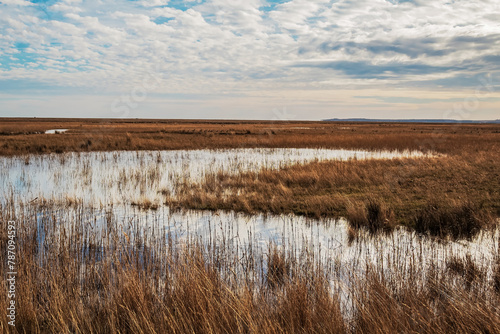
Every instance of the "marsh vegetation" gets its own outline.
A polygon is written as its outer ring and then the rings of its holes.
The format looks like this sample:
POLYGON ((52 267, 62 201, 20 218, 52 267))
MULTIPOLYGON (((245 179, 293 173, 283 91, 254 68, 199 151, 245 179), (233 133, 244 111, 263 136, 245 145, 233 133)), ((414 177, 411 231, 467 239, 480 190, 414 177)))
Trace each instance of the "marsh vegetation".
MULTIPOLYGON (((497 227, 500 205, 499 151, 500 137, 497 127, 489 125, 464 125, 456 128, 439 125, 398 124, 260 123, 198 123, 199 130, 192 131, 197 122, 109 122, 101 126, 113 128, 113 133, 89 137, 90 129, 100 123, 69 121, 55 126, 48 121, 26 127, 22 134, 15 123, 2 123, 0 170, 0 221, 14 220, 18 227, 18 305, 15 331, 22 333, 115 333, 448 333, 491 333, 500 332, 500 232, 497 227), (64 135, 35 133, 58 128, 69 129, 64 135), (35 145, 46 145, 41 154, 29 154, 35 145), (113 146, 127 151, 109 151, 113 146), (72 145, 81 141, 85 147, 72 145)), ((7 309, 6 280, 0 290, 0 308, 7 309)), ((0 230, 0 249, 4 255, 8 241, 6 229, 0 230)), ((5 333, 12 332, 1 312, 0 329, 5 333)), ((2 259, 0 269, 6 273, 6 262, 2 259)))
MULTIPOLYGON (((19 304, 16 331, 21 332, 128 332, 132 333, 195 332, 275 333, 290 332, 342 333, 405 332, 441 333, 446 332, 495 332, 499 330, 500 239, 498 231, 483 231, 470 241, 445 242, 402 230, 375 236, 361 229, 354 240, 349 240, 349 224, 344 221, 314 221, 294 216, 267 217, 193 212, 172 213, 166 207, 146 212, 132 208, 123 212, 115 212, 109 208, 91 209, 80 204, 71 206, 49 203, 32 203, 8 202, 2 209, 2 220, 14 220, 19 223, 18 254, 20 259, 17 286, 19 304)), ((6 248, 6 233, 2 231, 0 236, 1 248, 6 248)), ((1 291, 2 307, 6 307, 5 285, 1 291)), ((4 317, 2 331, 8 332, 4 317)))

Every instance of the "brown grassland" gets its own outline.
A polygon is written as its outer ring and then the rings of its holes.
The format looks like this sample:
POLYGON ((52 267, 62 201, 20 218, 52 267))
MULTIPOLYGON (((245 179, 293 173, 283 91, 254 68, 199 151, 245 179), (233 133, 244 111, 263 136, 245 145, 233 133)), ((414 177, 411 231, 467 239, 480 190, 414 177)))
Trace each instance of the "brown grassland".
MULTIPOLYGON (((494 265, 489 267, 471 260, 470 256, 447 258, 445 267, 419 268, 412 259, 426 255, 401 252, 395 260, 380 259, 377 266, 366 265, 363 276, 344 277, 344 269, 319 261, 305 245, 298 261, 292 250, 270 244, 265 254, 256 254, 250 245, 238 257, 228 240, 202 241, 195 239, 178 246, 167 234, 153 240, 138 231, 138 226, 123 228, 124 224, 111 214, 101 235, 81 218, 86 208, 80 203, 72 203, 70 208, 76 212, 73 220, 63 222, 56 216, 61 204, 17 202, 12 197, 0 210, 0 221, 15 220, 18 224, 16 247, 18 263, 16 285, 16 328, 7 325, 8 282, 4 278, 0 283, 0 333, 35 333, 500 333, 500 238, 495 236, 494 265)), ((389 231, 399 223, 438 238, 470 238, 483 229, 491 228, 500 211, 500 124, 443 124, 280 122, 40 119, 0 119, 0 155, 14 155, 117 150, 148 150, 263 147, 311 147, 380 150, 420 150, 437 154, 428 158, 313 163, 238 175, 210 174, 199 184, 186 184, 178 195, 165 194, 165 203, 183 209, 233 210, 247 213, 264 212, 276 214, 291 213, 313 217, 348 217, 354 244, 363 242, 357 235, 365 228, 370 232, 389 231), (49 135, 42 132, 57 128, 70 129, 69 133, 49 135)), ((8 272, 6 256, 9 243, 8 231, 4 224, 0 231, 1 273, 8 272)))
POLYGON ((432 150, 445 153, 456 153, 482 151, 489 152, 491 148, 497 148, 500 136, 500 125, 496 124, 416 124, 394 123, 370 123, 258 121, 199 121, 177 120, 125 120, 101 119, 39 119, 0 118, 0 155, 13 155, 49 153, 122 150, 214 149, 223 148, 268 147, 282 147, 307 148, 312 147, 379 150, 384 149, 411 149, 432 150), (51 129, 69 129, 69 133, 58 135, 45 135, 45 131, 51 129))

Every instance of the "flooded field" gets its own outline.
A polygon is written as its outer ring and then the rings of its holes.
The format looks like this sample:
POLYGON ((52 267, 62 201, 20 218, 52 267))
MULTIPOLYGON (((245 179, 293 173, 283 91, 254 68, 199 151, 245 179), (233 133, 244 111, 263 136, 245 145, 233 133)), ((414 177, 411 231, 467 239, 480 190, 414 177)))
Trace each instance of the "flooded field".
POLYGON ((24 201, 36 198, 60 201, 70 199, 92 205, 128 204, 143 199, 160 203, 162 199, 161 191, 175 192, 179 184, 201 182, 206 175, 221 172, 236 174, 248 171, 257 171, 263 168, 279 169, 293 164, 327 160, 374 159, 392 159, 402 157, 424 157, 423 153, 416 151, 391 152, 387 151, 370 152, 366 151, 319 149, 233 149, 229 150, 152 151, 71 153, 46 155, 30 155, 12 158, 0 157, 0 186, 6 191, 3 196, 13 193, 14 197, 24 201))
MULTIPOLYGON (((374 275, 396 295, 405 293, 409 281, 416 290, 427 291, 429 280, 438 280, 449 289, 475 289, 483 294, 489 293, 496 278, 500 240, 498 230, 482 231, 469 240, 452 241, 427 237, 402 227, 389 232, 374 235, 363 229, 354 231, 345 219, 313 219, 292 215, 249 215, 218 211, 173 210, 163 203, 164 194, 175 194, 183 184, 202 182, 205 176, 220 172, 234 174, 266 168, 275 169, 315 161, 413 158, 418 159, 431 156, 418 152, 334 150, 322 149, 238 149, 224 150, 67 153, 63 154, 0 158, 0 185, 4 191, 0 200, 4 219, 15 219, 20 227, 20 233, 31 236, 32 243, 25 241, 40 272, 59 265, 71 267, 78 287, 85 292, 91 285, 95 294, 103 292, 94 283, 96 273, 101 272, 112 280, 118 279, 116 265, 128 267, 132 260, 139 275, 151 275, 153 284, 165 284, 173 277, 168 273, 186 256, 185 251, 199 250, 208 267, 215 266, 222 282, 235 292, 245 286, 262 291, 300 279, 315 281, 320 277, 327 282, 329 294, 337 296, 343 321, 353 327, 359 314, 360 286, 374 275), (136 202, 150 202, 149 207, 139 207, 136 202)), ((161 287, 156 293, 166 294, 161 287)))

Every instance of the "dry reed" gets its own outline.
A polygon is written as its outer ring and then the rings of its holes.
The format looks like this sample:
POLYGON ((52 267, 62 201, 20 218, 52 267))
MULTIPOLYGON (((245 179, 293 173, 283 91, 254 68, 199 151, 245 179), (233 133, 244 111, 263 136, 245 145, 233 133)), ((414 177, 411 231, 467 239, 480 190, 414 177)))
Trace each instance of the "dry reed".
MULTIPOLYGON (((17 315, 15 329, 6 325, 5 312, 0 315, 0 332, 41 333, 63 332, 86 333, 317 333, 380 333, 403 332, 438 333, 449 332, 498 332, 500 328, 499 301, 494 273, 492 283, 485 273, 488 269, 466 256, 465 261, 452 256, 444 269, 423 268, 410 264, 404 270, 400 268, 400 260, 416 254, 405 254, 391 262, 383 260, 375 265, 367 265, 362 277, 353 273, 359 272, 354 262, 345 269, 317 259, 305 243, 298 257, 290 246, 270 244, 267 253, 259 253, 249 245, 245 246, 242 259, 224 237, 212 240, 192 239, 180 246, 169 233, 149 235, 141 232, 141 226, 128 222, 122 222, 112 215, 107 218, 105 226, 97 227, 84 221, 81 215, 75 215, 73 220, 63 221, 53 214, 61 204, 11 203, 0 209, 2 222, 14 218, 18 223, 18 240, 17 315)), ((0 306, 6 310, 6 284, 3 280, 0 292, 0 306)), ((0 232, 0 250, 4 255, 6 248, 6 232, 3 228, 0 232)), ((72 203, 73 211, 90 210, 79 203, 72 203)), ((6 262, 2 261, 0 268, 5 272, 6 262)))

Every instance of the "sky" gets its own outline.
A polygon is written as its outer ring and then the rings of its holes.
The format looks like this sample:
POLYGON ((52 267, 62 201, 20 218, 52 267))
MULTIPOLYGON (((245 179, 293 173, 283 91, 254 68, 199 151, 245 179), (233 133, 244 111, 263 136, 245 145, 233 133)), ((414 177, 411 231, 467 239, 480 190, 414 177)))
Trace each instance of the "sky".
POLYGON ((332 118, 465 119, 500 119, 500 0, 337 0, 185 0, 88 0, 0 0, 0 117, 79 117, 316 120, 332 118))

